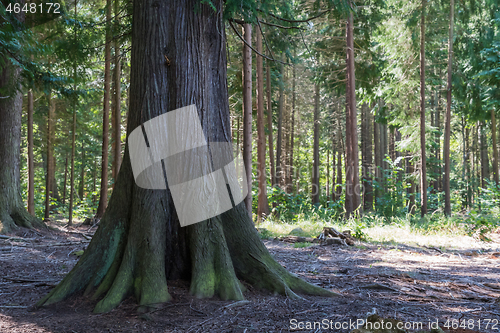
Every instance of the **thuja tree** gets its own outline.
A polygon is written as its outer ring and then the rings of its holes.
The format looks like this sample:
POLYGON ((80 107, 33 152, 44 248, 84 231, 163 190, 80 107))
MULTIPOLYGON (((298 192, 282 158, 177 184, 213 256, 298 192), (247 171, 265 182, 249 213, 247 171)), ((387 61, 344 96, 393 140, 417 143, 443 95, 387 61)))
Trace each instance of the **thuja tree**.
MULTIPOLYGON (((20 88, 20 76, 21 70, 17 64, 20 51, 16 46, 22 43, 23 34, 19 32, 25 19, 22 11, 17 15, 8 17, 10 24, 3 24, 0 41, 0 162, 0 232, 7 232, 18 226, 26 227, 43 226, 42 222, 28 213, 21 198, 20 183, 20 152, 22 108, 22 96, 20 88)), ((4 13, 0 13, 4 17, 8 16, 4 13)))
MULTIPOLYGON (((100 225, 86 251, 72 271, 37 305, 49 305, 81 291, 95 299, 99 299, 94 312, 105 312, 115 307, 129 294, 134 293, 137 301, 143 307, 168 301, 167 279, 190 278, 190 293, 198 297, 219 296, 223 299, 243 299, 241 279, 255 286, 295 297, 299 293, 331 296, 335 294, 308 283, 289 273, 272 258, 261 241, 243 203, 219 216, 184 228, 180 227, 169 190, 146 190, 135 185, 128 150, 126 150, 114 191, 100 225)), ((127 128, 129 132, 148 120, 169 111, 193 104, 197 106, 205 136, 209 142, 231 142, 226 75, 226 55, 222 0, 203 4, 197 0, 156 1, 152 0, 135 0, 133 10, 130 109, 127 128)))

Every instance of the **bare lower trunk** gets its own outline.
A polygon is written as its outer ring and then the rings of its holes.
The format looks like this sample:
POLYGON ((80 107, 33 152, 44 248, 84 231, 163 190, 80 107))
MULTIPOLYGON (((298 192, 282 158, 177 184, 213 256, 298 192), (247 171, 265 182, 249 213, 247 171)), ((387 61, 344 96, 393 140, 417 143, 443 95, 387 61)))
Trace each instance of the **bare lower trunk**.
POLYGON ((46 157, 47 161, 46 176, 45 201, 44 219, 48 220, 50 216, 51 200, 51 194, 53 186, 52 182, 53 180, 54 167, 53 158, 53 131, 54 121, 53 123, 55 103, 50 92, 47 96, 48 107, 47 126, 47 133, 46 140, 47 138, 46 157))
POLYGON ((425 118, 425 10, 426 0, 422 0, 421 24, 420 51, 420 135, 421 157, 420 182, 421 204, 421 216, 425 216, 427 213, 427 180, 426 157, 425 118))
MULTIPOLYGON (((121 64, 120 45, 117 38, 114 41, 114 88, 112 116, 113 124, 112 122, 113 150, 113 158, 112 175, 115 183, 121 164, 121 152, 122 148, 121 141, 121 64)), ((119 25, 119 0, 115 0, 114 3, 115 27, 115 34, 117 33, 119 25)))
POLYGON ((313 156, 313 161, 312 184, 312 200, 313 204, 319 204, 320 191, 319 180, 319 167, 320 163, 319 158, 319 90, 319 86, 316 82, 315 87, 315 93, 314 116, 314 133, 313 156))
POLYGON ((493 108, 491 111, 491 127, 493 155, 493 173, 495 184, 497 185, 499 184, 498 163, 498 154, 496 136, 496 124, 495 111, 493 108))
MULTIPOLYGON (((244 201, 246 205, 250 218, 252 218, 252 160, 251 156, 252 152, 252 50, 244 43, 243 50, 243 74, 244 72, 243 81, 243 106, 244 110, 243 115, 243 159, 246 172, 248 191, 248 193, 244 201)), ((251 46, 252 40, 252 28, 250 24, 244 24, 244 37, 247 44, 251 46)))
POLYGON ((108 179, 109 137, 109 127, 110 95, 110 80, 111 82, 110 73, 111 51, 111 40, 112 36, 111 31, 111 0, 107 0, 106 5, 107 9, 106 16, 106 32, 105 55, 104 91, 103 104, 103 125, 102 148, 102 160, 101 181, 100 198, 98 208, 95 217, 99 219, 104 215, 108 202, 108 179))
POLYGON ((280 85, 279 90, 279 97, 278 120, 278 129, 276 147, 276 180, 278 185, 281 186, 282 184, 282 152, 283 120, 284 95, 283 87, 284 81, 284 66, 281 63, 281 71, 282 81, 283 81, 280 85))
POLYGON ((270 170, 271 182, 272 186, 277 186, 276 172, 274 156, 273 139, 272 115, 272 108, 271 91, 270 66, 267 60, 266 73, 266 82, 267 104, 267 120, 268 140, 269 148, 270 170))
POLYGON ((0 91, 2 92, 0 96, 0 141, 0 166, 0 233, 5 233, 10 231, 18 226, 26 227, 43 226, 42 222, 37 219, 27 211, 20 195, 20 154, 21 132, 22 106, 22 96, 19 90, 19 85, 18 81, 20 72, 18 68, 14 67, 9 59, 4 58, 0 62, 4 64, 0 71, 0 91))
POLYGON ((371 211, 373 208, 373 200, 372 177, 371 173, 372 169, 372 145, 371 116, 370 112, 366 103, 364 103, 362 107, 362 129, 361 133, 362 139, 362 165, 363 187, 363 209, 366 211, 371 211))
MULTIPOLYGON (((190 278, 190 293, 201 298, 216 295, 223 299, 242 299, 244 289, 238 277, 257 287, 297 298, 296 292, 329 296, 335 294, 308 283, 289 273, 273 259, 262 243, 243 203, 216 217, 182 228, 178 221, 170 190, 154 190, 139 188, 134 182, 128 148, 127 147, 110 204, 91 242, 75 267, 38 305, 52 304, 80 291, 99 300, 94 312, 106 312, 119 305, 122 300, 130 294, 134 295, 140 310, 147 310, 171 299, 167 286, 167 279, 190 278)), ((198 0, 159 2, 152 0, 134 1, 134 24, 132 30, 132 61, 130 111, 127 128, 129 133, 147 120, 183 106, 195 104, 207 142, 230 142, 229 108, 226 82, 225 35, 221 33, 223 0, 211 2, 217 6, 216 12, 207 4, 200 4, 198 0), (145 101, 150 113, 141 115, 140 110, 145 101), (170 60, 170 66, 165 66, 164 51, 170 60), (197 50, 197 55, 188 55, 190 50, 197 50), (148 87, 158 85, 158 92, 148 87)))
MULTIPOLYGON (((264 93, 263 62, 263 58, 258 55, 256 60, 257 74, 257 121, 258 141, 257 145, 258 153, 258 182, 259 186, 258 201, 257 219, 259 223, 263 216, 268 216, 270 212, 267 196, 267 185, 265 169, 266 151, 266 142, 264 126, 264 93)), ((257 52, 262 53, 262 33, 257 29, 257 52)))
POLYGON ((34 216, 35 215, 34 198, 34 164, 33 141, 33 114, 34 108, 33 97, 33 93, 31 88, 28 93, 28 123, 27 134, 28 144, 27 142, 28 150, 28 193, 27 208, 29 213, 34 216))

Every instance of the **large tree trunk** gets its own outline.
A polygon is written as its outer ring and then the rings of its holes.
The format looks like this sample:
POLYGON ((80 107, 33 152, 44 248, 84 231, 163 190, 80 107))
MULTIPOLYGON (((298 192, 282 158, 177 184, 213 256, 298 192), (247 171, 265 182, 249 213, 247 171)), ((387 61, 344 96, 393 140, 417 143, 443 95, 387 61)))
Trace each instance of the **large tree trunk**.
POLYGON ((108 169, 109 147, 109 122, 110 100, 110 83, 111 79, 110 75, 111 49, 111 41, 112 37, 111 28, 111 0, 107 0, 106 5, 107 10, 106 15, 106 32, 105 55, 104 89, 103 104, 103 128, 102 145, 101 186, 99 203, 95 217, 99 219, 103 217, 105 211, 108 203, 108 169))
POLYGON ((21 132, 22 106, 22 95, 19 90, 19 78, 20 70, 12 65, 10 59, 5 58, 0 61, 3 65, 0 69, 0 91, 2 91, 0 98, 0 207, 0 233, 5 233, 10 231, 18 226, 26 227, 43 226, 42 222, 37 219, 27 211, 21 197, 20 182, 20 154, 21 132))
POLYGON ((313 152, 313 159, 312 182, 312 204, 319 204, 320 191, 319 176, 319 167, 320 163, 319 158, 319 132, 320 128, 319 123, 319 93, 320 89, 318 83, 315 83, 314 112, 314 130, 313 137, 314 135, 313 152))
POLYGON ((350 12, 346 25, 347 57, 346 56, 347 70, 346 109, 346 198, 345 202, 346 218, 348 218, 360 207, 360 197, 358 155, 357 121, 356 110, 355 81, 354 56, 353 29, 353 16, 350 12))
POLYGON ((252 41, 252 28, 250 24, 246 23, 244 26, 244 38, 247 44, 243 44, 243 115, 243 159, 246 172, 246 176, 248 189, 248 193, 244 201, 246 205, 250 218, 252 218, 252 140, 252 51, 247 45, 251 45, 252 41))
MULTIPOLYGON (((76 266, 38 305, 47 305, 61 300, 78 291, 85 291, 85 295, 93 294, 94 299, 100 299, 94 312, 106 312, 117 306, 127 295, 134 294, 138 303, 145 308, 170 300, 166 279, 187 278, 191 280, 190 293, 198 297, 219 296, 223 299, 243 299, 242 288, 238 277, 258 287, 295 297, 295 292, 326 295, 335 294, 308 283, 289 273, 272 258, 262 243, 243 203, 216 217, 181 229, 169 187, 165 190, 151 190, 138 187, 134 182, 128 145, 115 187, 107 210, 91 242, 76 266)), ((226 73, 226 55, 222 16, 223 0, 211 1, 217 7, 215 11, 207 4, 202 4, 197 0, 183 0, 158 2, 154 0, 136 0, 133 11, 130 110, 127 129, 128 134, 146 121, 166 112, 190 105, 196 105, 206 142, 231 142, 226 73), (141 105, 149 105, 148 112, 141 113, 141 105), (165 56, 169 59, 169 65, 165 65, 165 56)), ((165 140, 159 136, 156 140, 165 140)))
MULTIPOLYGON (((257 123, 258 141, 257 146, 258 152, 258 183, 259 187, 258 198, 257 220, 260 221, 263 216, 268 216, 270 212, 267 196, 267 187, 265 162, 266 158, 266 142, 264 126, 264 86, 263 69, 263 59, 261 56, 257 56, 256 62, 257 72, 257 123)), ((262 54, 262 33, 257 28, 257 51, 262 54)))
POLYGON ((425 124, 425 10, 426 0, 422 0, 421 22, 420 31, 421 34, 420 39, 420 135, 421 157, 420 182, 421 204, 421 217, 425 216, 427 213, 427 186, 426 151, 425 124))
POLYGON ((444 172, 444 179, 443 184, 445 195, 445 205, 444 212, 446 216, 451 216, 451 205, 450 182, 450 147, 451 125, 452 82, 452 73, 453 51, 453 36, 454 14, 454 0, 450 0, 450 21, 449 34, 448 57, 447 93, 447 102, 445 118, 444 143, 443 151, 444 165, 445 163, 444 172))

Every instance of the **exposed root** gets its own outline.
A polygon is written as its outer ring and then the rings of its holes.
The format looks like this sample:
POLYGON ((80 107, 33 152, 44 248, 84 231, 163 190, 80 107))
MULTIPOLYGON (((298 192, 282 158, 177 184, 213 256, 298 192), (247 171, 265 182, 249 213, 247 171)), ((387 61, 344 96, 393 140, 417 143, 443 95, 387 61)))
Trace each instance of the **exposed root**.
POLYGON ((242 290, 234 270, 231 259, 222 228, 220 218, 214 218, 207 221, 195 224, 189 227, 190 243, 192 266, 192 276, 191 280, 190 293, 199 298, 209 298, 216 294, 224 300, 243 300, 242 290))

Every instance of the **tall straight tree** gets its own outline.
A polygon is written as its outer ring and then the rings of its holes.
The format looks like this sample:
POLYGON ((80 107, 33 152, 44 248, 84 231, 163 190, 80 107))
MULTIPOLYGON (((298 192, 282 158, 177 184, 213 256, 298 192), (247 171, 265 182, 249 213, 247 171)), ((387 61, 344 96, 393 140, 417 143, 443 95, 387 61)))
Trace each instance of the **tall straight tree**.
MULTIPOLYGON (((114 71, 113 75, 114 81, 114 93, 113 97, 112 120, 113 151, 112 175, 115 182, 121 165, 121 120, 121 63, 120 46, 118 38, 114 37, 114 71)), ((114 22, 114 34, 118 33, 119 21, 119 0, 114 0, 114 13, 115 17, 114 22)))
POLYGON ((32 89, 29 89, 28 94, 28 102, 27 123, 27 137, 28 159, 27 157, 28 165, 28 193, 27 208, 29 213, 34 216, 35 215, 34 198, 34 168, 33 137, 33 116, 34 108, 33 93, 32 89))
POLYGON ((498 163, 498 156, 497 143, 496 136, 497 138, 496 127, 496 123, 495 110, 493 107, 491 110, 491 131, 492 137, 493 159, 493 173, 495 184, 497 185, 499 184, 498 163))
MULTIPOLYGON (((261 56, 257 55, 256 59, 257 77, 257 128, 258 140, 257 144, 258 162, 258 185, 259 189, 258 196, 258 201, 257 220, 260 221, 263 216, 268 216, 270 212, 267 196, 267 187, 265 162, 266 160, 266 140, 264 126, 264 94, 263 59, 261 56)), ((258 52, 262 54, 262 32, 257 28, 256 47, 258 52)))
POLYGON ((267 106, 267 119, 268 141, 269 150, 270 170, 271 182, 272 186, 277 186, 276 173, 275 162, 274 157, 273 138, 272 115, 271 78, 271 70, 269 64, 269 59, 266 62, 266 84, 267 106))
POLYGON ((444 175, 443 184, 445 195, 445 203, 444 212, 446 216, 451 216, 451 205, 450 182, 450 147, 451 125, 451 113, 452 91, 452 75, 453 53, 453 37, 454 15, 454 0, 450 0, 450 19, 449 34, 448 57, 447 91, 447 102, 445 118, 444 145, 443 149, 444 167, 444 175))
POLYGON ((426 156, 425 119, 425 12, 426 0, 422 0, 420 34, 420 135, 421 157, 420 182, 421 204, 421 217, 425 216, 427 213, 427 191, 426 156))
POLYGON ((245 42, 243 45, 243 160, 247 179, 248 193, 244 200, 250 218, 252 218, 252 139, 252 49, 247 45, 251 45, 252 41, 252 26, 248 23, 243 24, 245 42))
POLYGON ((315 83, 314 88, 315 92, 314 99, 314 128, 313 159, 312 184, 312 201, 314 205, 319 204, 320 193, 319 178, 319 160, 320 156, 319 151, 319 136, 320 132, 319 109, 319 98, 320 88, 318 83, 315 83))
POLYGON ((282 153, 282 148, 283 126, 283 119, 284 97, 284 88, 283 90, 284 82, 285 72, 283 63, 281 66, 281 81, 279 88, 279 94, 278 117, 278 129, 276 147, 276 180, 278 185, 281 186, 282 184, 282 153))
POLYGON ((371 114, 367 104, 363 102, 362 109, 362 126, 361 130, 362 142, 362 165, 363 187, 363 211, 371 211, 373 208, 373 194, 371 173, 372 167, 372 130, 371 114))
MULTIPOLYGON (((223 299, 243 299, 241 278, 254 286, 297 298, 296 292, 333 297, 333 293, 312 285, 289 273, 273 259, 261 241, 243 203, 216 217, 182 228, 181 229, 169 187, 164 190, 152 190, 139 187, 135 184, 127 145, 118 179, 107 210, 91 242, 75 267, 38 305, 49 305, 79 292, 99 300, 94 311, 99 313, 109 311, 120 304, 127 295, 135 295, 137 303, 145 310, 171 299, 167 285, 167 279, 190 279, 190 293, 196 297, 205 298, 217 295, 223 299)), ((223 0, 212 0, 209 5, 196 0, 173 0, 169 1, 135 0, 133 6, 130 106, 127 128, 128 135, 146 121, 188 105, 196 105, 203 132, 208 142, 231 142, 229 105, 227 88, 225 35, 223 29, 223 0), (143 104, 150 106, 148 114, 140 114, 143 104), (165 51, 171 65, 165 65, 165 51), (148 88, 157 86, 158 90, 148 88)))
MULTIPOLYGON (((37 226, 43 226, 42 222, 37 219, 28 213, 21 197, 20 164, 21 127, 22 113, 22 95, 20 91, 20 69, 14 65, 14 61, 10 59, 3 53, 0 60, 0 162, 0 233, 5 233, 10 231, 18 226, 28 227, 37 226)), ((14 13, 16 18, 20 23, 24 22, 24 12, 14 13)), ((13 23, 14 29, 20 28, 13 23)), ((25 1, 20 1, 21 8, 25 1)))
POLYGON ((95 217, 100 219, 103 216, 107 206, 108 198, 108 170, 109 148, 109 122, 110 100, 110 85, 111 77, 110 73, 111 53, 111 41, 112 37, 111 24, 111 13, 112 5, 111 0, 106 0, 106 27, 105 60, 104 85, 103 108, 103 125, 102 148, 101 182, 100 197, 98 206, 95 217))
POLYGON ((353 26, 353 15, 351 11, 346 21, 346 39, 347 43, 346 54, 347 72, 346 103, 346 197, 345 202, 346 218, 348 218, 359 208, 360 204, 359 171, 357 125, 355 86, 354 57, 353 26))

